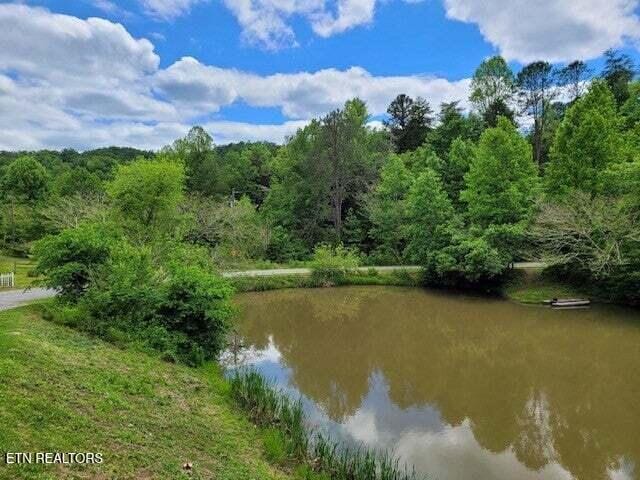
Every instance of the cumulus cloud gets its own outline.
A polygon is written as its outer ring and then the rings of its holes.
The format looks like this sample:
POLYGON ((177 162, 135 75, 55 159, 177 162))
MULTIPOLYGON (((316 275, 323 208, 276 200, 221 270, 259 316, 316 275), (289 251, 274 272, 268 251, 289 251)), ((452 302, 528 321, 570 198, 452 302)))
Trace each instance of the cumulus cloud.
POLYGON ((374 116, 383 113, 391 100, 400 92, 427 98, 433 104, 467 97, 469 80, 455 82, 424 76, 374 76, 358 66, 345 70, 329 69, 313 72, 263 75, 206 65, 191 57, 184 58, 165 69, 159 67, 160 60, 150 41, 133 37, 122 25, 98 18, 81 19, 19 4, 1 4, 0 9, 0 149, 74 148, 81 149, 110 145, 122 145, 156 149, 185 134, 193 123, 204 123, 218 143, 246 140, 266 140, 281 142, 315 116, 324 114, 356 96, 366 101, 374 116), (278 125, 260 125, 227 121, 220 110, 235 103, 244 103, 250 107, 279 109, 287 121, 278 125))
POLYGON ((500 50, 507 59, 529 62, 541 59, 552 61, 569 61, 577 59, 590 59, 599 56, 606 49, 620 46, 628 39, 636 41, 640 38, 640 21, 635 11, 640 3, 636 0, 582 0, 578 1, 550 0, 536 2, 528 0, 443 0, 449 18, 477 24, 483 36, 500 50))
POLYGON ((414 97, 421 96, 436 105, 446 101, 463 100, 463 105, 468 95, 469 79, 453 82, 444 79, 427 76, 374 76, 358 66, 346 70, 326 69, 311 73, 307 72, 261 76, 244 72, 204 65, 192 57, 185 57, 156 75, 154 85, 164 96, 180 108, 196 113, 203 108, 214 112, 222 107, 238 101, 257 107, 278 107, 288 118, 305 119, 323 114, 342 105, 351 98, 358 97, 367 102, 370 112, 374 115, 383 114, 391 101, 398 93, 402 92, 414 97))
POLYGON ((155 54, 153 45, 146 39, 134 39, 122 25, 98 18, 80 19, 72 16, 55 14, 43 9, 17 4, 0 5, 0 70, 13 69, 34 79, 55 78, 76 83, 103 82, 112 84, 137 78, 142 74, 156 71, 160 58, 155 54))
MULTIPOLYGON (((328 37, 362 25, 368 24, 373 21, 376 5, 382 0, 228 0, 222 0, 236 18, 243 30, 243 38, 250 43, 273 50, 284 47, 297 45, 295 34, 289 23, 293 17, 298 16, 309 22, 313 31, 319 36, 328 37)), ((408 3, 416 3, 422 0, 402 0, 408 3)))

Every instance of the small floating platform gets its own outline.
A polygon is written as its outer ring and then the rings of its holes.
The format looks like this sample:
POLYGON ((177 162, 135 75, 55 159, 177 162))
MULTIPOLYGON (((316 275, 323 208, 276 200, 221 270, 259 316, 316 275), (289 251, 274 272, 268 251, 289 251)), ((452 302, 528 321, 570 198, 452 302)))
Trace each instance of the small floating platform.
POLYGON ((585 307, 590 306, 591 302, 589 299, 553 299, 551 300, 547 300, 542 303, 549 305, 553 307, 560 308, 566 308, 585 307))

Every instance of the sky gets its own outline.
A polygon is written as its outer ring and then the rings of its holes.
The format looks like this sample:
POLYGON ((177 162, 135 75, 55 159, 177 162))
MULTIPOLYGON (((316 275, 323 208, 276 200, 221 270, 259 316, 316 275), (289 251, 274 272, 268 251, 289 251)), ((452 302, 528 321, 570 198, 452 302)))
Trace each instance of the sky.
POLYGON ((595 73, 602 67, 602 53, 609 48, 619 48, 640 64, 640 0, 40 0, 0 1, 0 150, 21 150, 74 148, 80 150, 113 145, 157 149, 186 134, 193 125, 202 125, 218 144, 247 140, 265 140, 280 143, 310 120, 343 105, 345 101, 356 96, 366 100, 373 123, 382 119, 389 103, 400 93, 427 98, 436 111, 441 102, 459 100, 466 109, 470 79, 481 60, 501 53, 516 71, 529 62, 541 59, 560 64, 578 59, 587 61, 595 73))

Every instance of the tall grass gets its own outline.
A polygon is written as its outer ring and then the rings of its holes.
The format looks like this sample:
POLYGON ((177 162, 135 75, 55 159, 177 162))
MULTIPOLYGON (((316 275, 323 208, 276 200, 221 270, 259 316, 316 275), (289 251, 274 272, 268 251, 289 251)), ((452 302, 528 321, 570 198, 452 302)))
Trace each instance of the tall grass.
POLYGON ((276 429, 282 434, 285 452, 291 461, 307 466, 312 472, 337 480, 414 480, 418 478, 414 471, 400 465, 399 460, 387 452, 381 452, 361 446, 349 447, 313 430, 309 425, 300 400, 294 401, 257 372, 250 369, 242 369, 235 372, 230 380, 232 397, 248 414, 254 423, 264 428, 276 429))

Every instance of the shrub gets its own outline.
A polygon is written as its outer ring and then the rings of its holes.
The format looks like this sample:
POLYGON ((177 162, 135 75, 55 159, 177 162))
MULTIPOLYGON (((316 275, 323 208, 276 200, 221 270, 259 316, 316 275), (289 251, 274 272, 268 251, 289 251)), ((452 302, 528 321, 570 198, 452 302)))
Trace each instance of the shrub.
POLYGON ((70 301, 77 301, 90 286, 96 269, 108 260, 111 250, 116 242, 116 235, 104 225, 94 224, 86 224, 74 229, 68 229, 57 235, 45 237, 35 244, 34 252, 38 262, 34 272, 38 275, 46 277, 42 283, 47 287, 57 289, 62 297, 70 301))
POLYGON ((215 358, 225 345, 225 338, 230 326, 233 311, 230 301, 233 290, 227 281, 197 265, 186 265, 180 264, 172 267, 169 278, 164 285, 162 303, 157 314, 162 324, 172 331, 176 331, 185 334, 191 344, 189 351, 182 351, 181 355, 191 357, 201 351, 203 360, 215 358))
POLYGON ((82 300, 83 307, 89 312, 91 319, 86 321, 86 329, 112 340, 117 339, 136 342, 161 352, 165 358, 182 361, 195 365, 216 357, 223 347, 233 312, 230 302, 232 288, 226 281, 204 267, 197 259, 197 254, 191 255, 180 246, 168 246, 169 252, 159 258, 150 246, 139 247, 123 243, 113 250, 111 257, 98 272, 98 279, 82 300))
POLYGON ((312 276, 314 280, 327 285, 344 283, 345 276, 356 269, 360 262, 356 252, 341 245, 334 247, 327 245, 321 245, 315 248, 311 264, 312 276))

